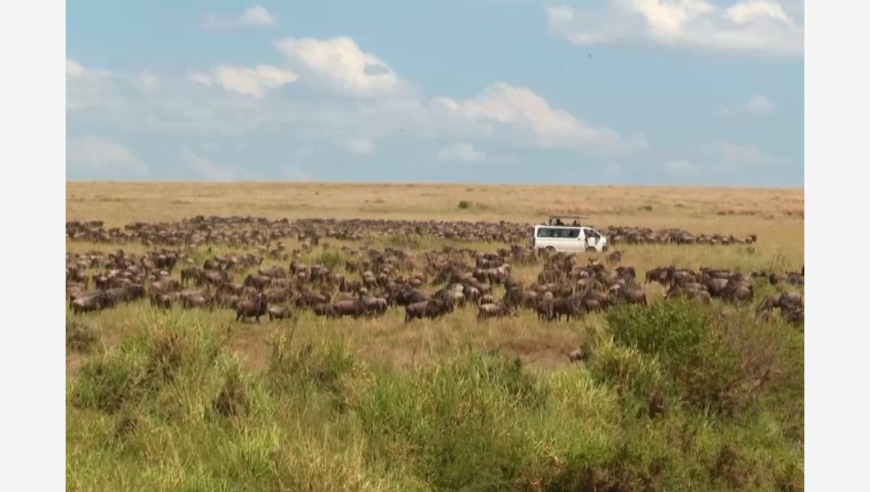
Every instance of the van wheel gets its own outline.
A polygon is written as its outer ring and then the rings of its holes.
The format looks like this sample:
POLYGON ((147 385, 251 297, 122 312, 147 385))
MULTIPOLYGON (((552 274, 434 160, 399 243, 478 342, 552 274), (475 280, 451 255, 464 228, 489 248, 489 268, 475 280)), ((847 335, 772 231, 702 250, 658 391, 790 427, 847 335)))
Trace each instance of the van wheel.
POLYGON ((556 248, 553 246, 548 246, 544 248, 544 250, 550 253, 554 253, 556 252, 556 248))
POLYGON ((585 251, 588 253, 595 253, 597 252, 596 248, 592 247, 587 247, 585 251))

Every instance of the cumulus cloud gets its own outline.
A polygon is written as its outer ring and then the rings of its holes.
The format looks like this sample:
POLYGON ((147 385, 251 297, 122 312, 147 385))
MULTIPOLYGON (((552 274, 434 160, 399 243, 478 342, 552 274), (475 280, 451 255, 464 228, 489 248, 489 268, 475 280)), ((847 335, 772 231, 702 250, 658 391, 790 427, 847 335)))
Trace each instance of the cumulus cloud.
POLYGON ((455 143, 439 151, 436 157, 440 160, 447 161, 472 163, 473 162, 481 162, 486 160, 486 155, 482 152, 478 151, 472 144, 466 143, 455 143))
POLYGON ((753 176, 757 179, 763 179, 778 180, 784 165, 788 164, 788 159, 782 158, 769 153, 755 146, 725 141, 719 141, 701 148, 691 159, 673 159, 664 163, 661 168, 675 183, 688 184, 704 182, 735 182, 734 179, 743 176, 753 176))
POLYGON ((138 76, 130 76, 117 73, 103 68, 87 67, 72 59, 66 59, 66 108, 69 113, 80 113, 119 110, 126 107, 130 98, 133 94, 140 95, 143 91, 148 92, 156 88, 157 82, 156 76, 147 72, 143 72, 138 76))
POLYGON ((551 35, 578 46, 605 44, 652 44, 668 48, 701 51, 710 53, 793 57, 803 55, 803 1, 743 0, 723 7, 705 0, 606 0, 604 7, 596 9, 576 8, 564 5, 546 7, 548 30, 551 35))
POLYGON ((374 150, 374 144, 371 140, 363 138, 353 138, 346 142, 345 146, 349 152, 357 154, 371 154, 374 150))
POLYGON ((78 77, 82 75, 84 71, 83 67, 77 62, 73 60, 66 59, 66 75, 69 76, 78 77))
POLYGON ((277 21, 274 16, 271 15, 267 9, 261 6, 254 6, 245 10, 242 15, 238 17, 237 21, 239 25, 248 26, 269 26, 276 25, 277 21))
MULTIPOLYGON (((647 144, 643 137, 628 137, 586 121, 564 109, 555 107, 530 88, 513 86, 504 82, 493 84, 471 98, 427 97, 404 90, 409 86, 380 58, 359 48, 351 38, 306 39, 274 41, 274 47, 287 55, 289 66, 260 65, 252 67, 224 65, 205 69, 199 67, 183 75, 137 71, 130 75, 92 69, 69 59, 67 66, 67 112, 115 126, 120 132, 188 139, 199 142, 245 135, 289 135, 301 145, 324 143, 324 148, 338 146, 353 154, 370 154, 376 151, 375 143, 383 139, 400 138, 434 143, 427 152, 431 158, 449 158, 463 162, 514 163, 513 152, 484 154, 478 147, 487 141, 514 149, 524 147, 553 148, 594 153, 643 149, 647 144), (351 97, 320 97, 319 88, 325 80, 334 92, 351 97), (297 84, 302 98, 277 93, 278 88, 297 84), (435 148, 434 141, 460 142, 446 149, 435 148)), ((245 170, 214 163, 189 148, 177 154, 188 169, 208 179, 229 180, 246 178, 245 170)), ((303 169, 304 161, 282 163, 303 169)), ((81 121, 73 117, 71 125, 81 121)))
POLYGON ((779 166, 788 163, 786 159, 780 158, 767 153, 755 146, 738 144, 724 141, 719 141, 716 146, 716 151, 720 158, 722 165, 729 169, 744 167, 764 167, 779 166))
POLYGON ((204 15, 202 22, 204 28, 211 30, 224 30, 237 27, 273 26, 277 24, 277 20, 265 7, 259 6, 254 6, 246 9, 242 14, 235 16, 230 16, 211 13, 204 15))
POLYGON ((720 114, 730 115, 743 113, 748 114, 762 115, 771 113, 775 109, 775 105, 764 95, 754 95, 744 102, 735 106, 718 106, 717 109, 720 114))
POLYGON ((186 147, 184 147, 181 153, 183 160, 189 169, 193 170, 198 176, 207 180, 223 182, 227 181, 248 180, 260 180, 264 177, 258 173, 252 173, 242 168, 218 164, 186 147))
POLYGON ((269 65, 259 65, 253 68, 224 65, 220 65, 207 72, 196 71, 189 74, 190 80, 208 86, 217 85, 227 91, 253 97, 259 99, 265 98, 267 90, 277 88, 298 81, 298 76, 294 73, 269 65))
POLYGON ((157 76, 147 71, 143 71, 140 75, 139 80, 139 85, 142 90, 146 92, 150 93, 158 89, 159 83, 157 76))
POLYGON ((68 138, 66 144, 66 154, 68 170, 94 176, 112 176, 128 174, 141 175, 148 174, 148 167, 129 149, 117 143, 109 141, 95 135, 87 135, 79 137, 68 138))
POLYGON ((465 101, 459 101, 449 98, 435 98, 432 103, 433 112, 438 117, 447 121, 447 128, 480 136, 505 136, 528 141, 534 146, 546 148, 563 148, 586 149, 607 148, 612 150, 645 148, 647 143, 644 137, 624 138, 612 130, 593 126, 581 120, 565 110, 555 109, 543 98, 528 88, 512 86, 502 81, 485 89, 475 97, 465 101))
POLYGON ((283 53, 289 61, 317 79, 346 94, 355 96, 394 95, 408 89, 406 85, 388 64, 373 54, 365 52, 347 35, 327 39, 303 38, 285 38, 272 41, 274 47, 283 53))

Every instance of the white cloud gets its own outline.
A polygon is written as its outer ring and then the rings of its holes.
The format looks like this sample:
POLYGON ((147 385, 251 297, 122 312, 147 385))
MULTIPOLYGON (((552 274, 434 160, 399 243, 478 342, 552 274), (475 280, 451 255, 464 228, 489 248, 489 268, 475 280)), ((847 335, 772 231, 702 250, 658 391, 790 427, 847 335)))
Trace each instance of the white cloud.
POLYGON ((465 162, 481 162, 486 160, 486 155, 476 149, 472 144, 464 143, 455 143, 445 148, 438 152, 437 156, 438 160, 465 162))
POLYGON ((679 178, 684 178, 693 177, 698 174, 698 170, 697 166, 690 162, 685 160, 673 160, 666 162, 664 166, 666 171, 674 177, 679 178))
POLYGON ((219 181, 256 180, 262 179, 262 175, 258 173, 252 173, 240 168, 216 164, 216 163, 198 154, 190 149, 186 147, 182 149, 182 156, 188 167, 197 173, 201 177, 211 181, 219 181))
POLYGON ((737 144, 723 141, 717 143, 716 150, 724 167, 732 169, 740 167, 762 167, 778 166, 787 163, 786 159, 780 158, 769 154, 754 146, 737 144))
POLYGON ((643 137, 625 139, 612 130, 592 126, 580 120, 567 111, 552 108, 546 100, 529 89, 500 82, 488 87, 473 99, 461 102, 448 98, 435 98, 432 105, 436 116, 446 120, 448 129, 485 136, 502 136, 523 139, 538 147, 586 149, 607 148, 614 150, 621 149, 642 148, 648 145, 643 137))
POLYGON ((312 38, 289 38, 273 40, 273 46, 280 51, 292 62, 308 73, 331 84, 336 89, 349 95, 360 96, 383 95, 394 95, 407 89, 406 85, 388 64, 373 54, 365 52, 349 37, 341 36, 335 38, 320 40, 312 38))
POLYGON ((721 114, 729 115, 745 113, 759 115, 769 114, 775 109, 775 105, 764 95, 754 95, 744 102, 735 106, 718 106, 717 111, 721 114))
POLYGON ((276 18, 265 8, 261 6, 255 6, 246 9, 243 13, 237 16, 227 16, 210 13, 204 16, 202 22, 203 27, 210 30, 224 30, 237 27, 273 26, 277 24, 276 18))
POLYGON ((368 139, 362 138, 352 138, 346 143, 346 147, 350 152, 358 154, 368 154, 374 152, 374 145, 372 141, 368 139))
POLYGON ((140 75, 140 86, 142 90, 149 93, 157 90, 159 84, 157 76, 147 71, 143 71, 140 75))
POLYGON ((69 76, 78 77, 82 75, 84 71, 83 67, 75 61, 66 58, 66 74, 69 76))
POLYGON ((298 81, 298 76, 292 72, 286 71, 270 65, 259 65, 253 68, 224 65, 219 65, 207 73, 199 71, 189 74, 190 80, 208 86, 217 85, 228 91, 260 99, 264 98, 268 89, 276 88, 298 81))
POLYGON ((208 86, 212 86, 212 82, 211 77, 206 72, 196 71, 189 74, 189 80, 208 86))
POLYGON ((766 97, 762 95, 755 95, 748 100, 743 106, 744 110, 751 113, 762 114, 766 114, 772 112, 775 107, 771 101, 766 97))
POLYGON ((605 9, 580 9, 562 5, 546 7, 549 34, 579 46, 602 44, 653 44, 665 47, 738 55, 803 56, 803 1, 743 0, 723 8, 705 0, 607 0, 605 9))
POLYGON ((237 21, 239 25, 248 26, 269 26, 277 24, 275 17, 271 15, 267 9, 261 6, 256 6, 246 9, 242 15, 238 17, 237 21))
MULTIPOLYGON (((99 90, 93 89, 87 102, 95 104, 117 103, 110 108, 99 108, 106 120, 126 131, 142 134, 191 137, 202 141, 260 131, 285 132, 302 141, 338 144, 350 152, 364 154, 373 152, 376 140, 395 137, 429 140, 440 139, 477 145, 479 140, 497 140, 500 146, 557 148, 595 153, 634 150, 648 146, 644 137, 626 137, 610 129, 596 126, 563 109, 555 108, 528 87, 517 87, 501 82, 488 87, 474 97, 464 100, 442 97, 426 98, 404 90, 410 87, 376 55, 362 52, 353 40, 344 37, 324 40, 304 39, 274 41, 275 46, 301 69, 298 75, 284 67, 261 65, 252 68, 226 65, 190 72, 184 78, 159 74, 159 89, 142 98, 142 88, 150 86, 150 78, 141 73, 136 76, 111 75, 111 83, 99 90), (303 98, 269 97, 266 105, 262 101, 279 87, 307 79, 314 83, 299 86, 301 91, 309 91, 303 98), (375 97, 318 97, 318 80, 332 81, 332 87, 352 96, 379 96, 375 97), (367 65, 384 67, 381 73, 366 69, 367 65), (197 90, 197 86, 214 87, 222 90, 197 90), (248 97, 229 97, 237 93, 248 97)), ((485 160, 490 163, 514 161, 514 156, 488 153, 485 160)), ((90 71, 85 67, 80 77, 67 76, 68 87, 72 79, 86 79, 90 71)), ((69 87, 67 97, 68 112, 74 104, 69 87)), ((466 152, 466 158, 476 154, 466 152)))
POLYGON ((770 154, 755 146, 740 144, 724 141, 719 141, 700 150, 693 160, 674 159, 665 163, 662 168, 674 181, 687 184, 701 180, 708 182, 719 182, 732 180, 738 176, 775 176, 782 167, 788 163, 788 159, 781 158, 770 154))
POLYGON ((144 175, 148 173, 148 168, 133 152, 120 144, 109 141, 97 136, 88 135, 80 137, 68 138, 66 144, 66 155, 68 168, 78 172, 83 172, 96 177, 111 176, 127 173, 132 173, 136 175, 144 175))
POLYGON ((86 67, 74 60, 67 58, 66 63, 67 76, 66 81, 66 111, 72 113, 121 110, 128 106, 132 97, 137 96, 144 92, 153 92, 157 86, 157 76, 144 71, 138 76, 121 74, 102 68, 86 67))

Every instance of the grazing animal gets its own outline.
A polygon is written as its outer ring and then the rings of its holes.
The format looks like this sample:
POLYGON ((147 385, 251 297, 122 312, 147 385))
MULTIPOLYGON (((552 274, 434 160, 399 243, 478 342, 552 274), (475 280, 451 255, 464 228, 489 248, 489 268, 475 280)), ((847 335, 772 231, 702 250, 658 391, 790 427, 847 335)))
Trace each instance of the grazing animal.
POLYGON ((284 319, 291 318, 293 313, 288 306, 284 305, 278 306, 272 306, 268 308, 267 313, 268 311, 269 320, 271 321, 275 319, 284 319))
POLYGON ((242 300, 237 302, 235 308, 237 313, 236 318, 237 322, 251 317, 255 318, 258 324, 260 321, 260 317, 268 314, 268 302, 265 294, 259 293, 255 300, 242 300))
POLYGON ((478 314, 477 319, 480 320, 494 317, 517 316, 518 312, 514 311, 503 302, 499 302, 494 304, 483 304, 478 307, 478 314))

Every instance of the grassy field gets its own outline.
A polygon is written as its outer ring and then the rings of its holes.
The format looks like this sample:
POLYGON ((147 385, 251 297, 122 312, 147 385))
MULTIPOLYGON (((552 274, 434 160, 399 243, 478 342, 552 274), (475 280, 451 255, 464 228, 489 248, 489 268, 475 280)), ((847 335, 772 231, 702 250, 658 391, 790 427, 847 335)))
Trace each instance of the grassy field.
MULTIPOLYGON (((739 308, 716 301, 710 306, 663 300, 661 286, 646 285, 650 307, 617 309, 568 322, 542 323, 525 310, 516 318, 478 322, 472 307, 439 319, 403 324, 401 308, 373 320, 325 320, 304 312, 295 320, 236 324, 233 311, 155 310, 142 300, 101 312, 67 317, 67 489, 77 490, 803 490, 803 327, 760 321, 751 308, 739 308), (582 345, 590 355, 583 364, 570 364, 566 354, 582 345)), ((757 244, 724 246, 626 246, 623 264, 635 266, 640 277, 651 268, 672 264, 697 270, 700 266, 782 272, 801 269, 804 251, 803 190, 705 189, 549 186, 129 183, 67 183, 67 220, 104 220, 109 227, 135 222, 175 221, 197 215, 249 215, 276 218, 357 217, 386 219, 539 222, 549 213, 581 213, 595 226, 621 225, 685 229, 693 233, 758 234, 757 244)), ((401 246, 416 254, 450 244, 440 239, 373 238, 355 242, 331 241, 301 258, 311 264, 331 252, 343 259, 372 247, 401 246)), ((534 283, 541 264, 514 268, 514 277, 534 283)), ((115 250, 119 245, 67 243, 68 251, 115 250)), ((796 287, 760 283, 754 297, 796 287)), ((190 251, 199 261, 226 250, 190 251)), ((504 244, 462 244, 475 249, 493 251, 504 244)), ((126 243, 125 252, 142 254, 145 246, 126 243)))

